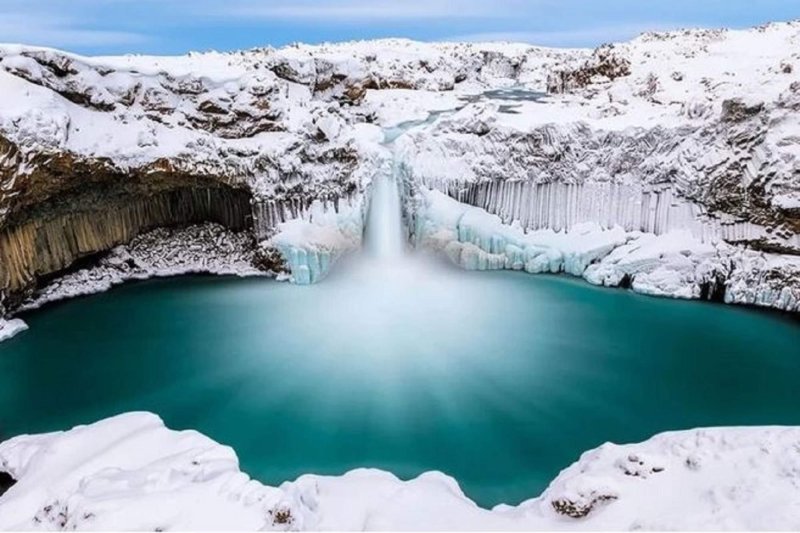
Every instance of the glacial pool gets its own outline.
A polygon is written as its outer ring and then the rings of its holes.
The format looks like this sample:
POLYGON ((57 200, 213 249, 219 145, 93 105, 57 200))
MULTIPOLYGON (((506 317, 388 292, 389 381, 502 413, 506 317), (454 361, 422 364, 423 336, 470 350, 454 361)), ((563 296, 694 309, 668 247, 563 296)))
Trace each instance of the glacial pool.
POLYGON ((432 469, 455 476, 468 496, 483 506, 518 502, 539 495, 553 478, 584 451, 608 441, 622 443, 645 440, 657 432, 702 426, 800 424, 800 323, 786 316, 736 307, 646 297, 626 291, 592 287, 577 279, 503 272, 468 273, 443 266, 418 265, 391 271, 366 264, 349 268, 341 264, 324 283, 302 288, 265 279, 198 277, 155 280, 121 286, 106 293, 61 303, 24 315, 32 329, 0 345, 0 440, 23 433, 59 430, 130 410, 153 410, 175 429, 194 428, 237 450, 243 470, 265 483, 276 484, 304 473, 339 474, 356 467, 377 467, 407 479, 432 469))

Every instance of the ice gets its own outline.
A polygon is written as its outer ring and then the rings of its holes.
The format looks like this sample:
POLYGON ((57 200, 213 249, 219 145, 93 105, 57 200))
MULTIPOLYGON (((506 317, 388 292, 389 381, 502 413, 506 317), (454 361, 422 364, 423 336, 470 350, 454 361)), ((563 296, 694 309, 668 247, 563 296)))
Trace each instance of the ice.
POLYGON ((570 232, 559 232, 548 230, 527 233, 518 225, 505 225, 498 216, 492 215, 481 209, 459 203, 437 191, 423 191, 423 205, 417 213, 415 239, 418 246, 444 250, 455 263, 472 270, 484 270, 505 269, 524 270, 530 273, 559 272, 581 275, 589 264, 604 256, 614 248, 627 241, 627 234, 620 228, 604 229, 595 224, 583 224, 576 227, 570 232))
POLYGON ((784 280, 798 279, 800 272, 800 259, 793 256, 755 252, 721 242, 708 243, 687 229, 674 229, 660 234, 626 230, 617 224, 607 229, 596 223, 577 223, 568 230, 543 229, 525 232, 518 220, 506 225, 500 217, 477 207, 461 203, 439 191, 424 189, 418 190, 419 200, 415 214, 414 237, 416 246, 441 251, 454 263, 468 270, 493 270, 502 269, 523 270, 529 273, 565 273, 581 277, 596 285, 627 286, 642 294, 680 298, 713 298, 714 288, 722 291, 726 302, 766 306, 789 310, 800 310, 800 288, 784 280))
POLYGON ((341 201, 336 204, 316 201, 306 210, 298 212, 298 217, 277 224, 277 233, 260 244, 264 247, 274 247, 279 251, 287 266, 293 282, 302 285, 316 283, 325 277, 334 263, 343 255, 358 249, 361 245, 363 231, 364 207, 359 199, 341 201))
POLYGON ((20 319, 4 319, 0 318, 0 342, 7 340, 28 329, 27 323, 20 319))

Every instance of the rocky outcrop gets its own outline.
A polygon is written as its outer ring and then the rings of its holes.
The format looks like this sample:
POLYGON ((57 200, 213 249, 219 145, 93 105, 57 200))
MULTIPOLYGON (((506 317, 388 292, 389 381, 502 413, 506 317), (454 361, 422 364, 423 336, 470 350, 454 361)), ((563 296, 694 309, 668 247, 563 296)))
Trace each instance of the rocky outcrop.
MULTIPOLYGON (((234 231, 241 231, 251 226, 250 197, 246 192, 221 188, 186 188, 158 193, 148 196, 122 196, 115 198, 105 198, 101 209, 84 210, 79 203, 73 204, 66 214, 42 208, 42 215, 4 230, 0 235, 0 286, 5 287, 7 298, 24 294, 36 286, 37 279, 54 274, 68 267, 77 260, 127 242, 142 232, 156 227, 192 224, 205 221, 217 222, 234 231)), ((61 201, 70 202, 66 197, 61 201)))
MULTIPOLYGON (((797 150, 799 132, 793 105, 799 83, 783 69, 761 68, 770 53, 780 65, 782 52, 775 44, 800 40, 800 24, 791 23, 742 32, 696 31, 645 35, 630 43, 599 47, 589 59, 565 58, 565 65, 550 72, 550 98, 527 102, 520 98, 512 109, 502 101, 479 100, 435 121, 428 129, 417 128, 397 141, 411 220, 418 213, 431 217, 430 202, 421 196, 435 189, 464 204, 497 215, 508 231, 491 222, 481 229, 471 223, 435 222, 433 226, 449 230, 416 237, 444 248, 444 234, 450 235, 450 258, 471 268, 523 268, 529 271, 567 271, 601 284, 622 285, 651 294, 709 298, 796 310, 800 307, 800 281, 794 269, 800 262, 800 161, 797 150), (607 233, 619 228, 628 236, 586 262, 569 263, 549 257, 540 265, 541 245, 514 232, 560 232, 578 237, 587 224, 607 233), (744 62, 739 53, 751 46, 765 53, 744 62), (683 242, 684 262, 676 254, 669 268, 675 242, 683 242), (682 71, 663 72, 664 65, 682 65, 682 71), (503 250, 508 241, 525 250, 503 250)), ((558 256, 571 246, 562 242, 550 250, 558 256)), ((414 230, 427 226, 425 220, 412 223, 414 230)))
POLYGON ((630 60, 616 53, 614 45, 605 45, 596 49, 590 58, 581 66, 573 69, 557 70, 549 74, 547 82, 547 92, 557 94, 566 93, 585 88, 591 84, 612 81, 621 77, 630 75, 630 60))
POLYGON ((76 264, 55 276, 47 276, 39 289, 21 303, 19 310, 34 309, 48 303, 68 298, 101 292, 126 281, 147 279, 153 277, 208 273, 220 275, 253 276, 275 274, 285 269, 281 257, 261 258, 250 231, 232 231, 221 225, 212 222, 184 227, 160 228, 139 234, 125 244, 114 247, 107 252, 96 254, 88 265, 76 264))
MULTIPOLYGON (((342 123, 337 111, 317 104, 310 93, 294 88, 262 67, 263 55, 255 52, 246 57, 220 55, 199 59, 198 69, 191 66, 192 59, 159 65, 160 58, 135 59, 131 57, 109 64, 50 50, 11 46, 0 50, 0 84, 9 98, 0 108, 0 314, 15 307, 52 280, 78 267, 99 266, 104 253, 153 229, 213 222, 234 233, 247 232, 255 252, 256 242, 272 236, 280 223, 302 215, 318 198, 336 207, 340 199, 359 197, 365 188, 354 146, 334 138, 318 138, 313 131, 319 123, 342 123)), ((267 253, 253 255, 253 263, 266 271, 280 270, 283 262, 267 253)))

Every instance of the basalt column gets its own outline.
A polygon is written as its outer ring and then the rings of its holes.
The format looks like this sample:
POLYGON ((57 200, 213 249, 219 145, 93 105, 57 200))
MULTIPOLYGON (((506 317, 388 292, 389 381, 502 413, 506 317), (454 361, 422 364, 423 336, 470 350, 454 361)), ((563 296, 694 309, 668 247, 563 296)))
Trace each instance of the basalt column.
POLYGON ((0 231, 0 296, 17 296, 36 285, 37 279, 67 268, 77 260, 127 242, 141 232, 158 227, 184 225, 209 221, 219 223, 232 230, 239 231, 252 227, 250 192, 226 186, 200 188, 180 188, 139 195, 134 194, 118 195, 102 204, 92 203, 82 210, 80 201, 63 201, 58 207, 31 209, 33 214, 0 231), (64 202, 69 204, 69 210, 63 213, 64 202))

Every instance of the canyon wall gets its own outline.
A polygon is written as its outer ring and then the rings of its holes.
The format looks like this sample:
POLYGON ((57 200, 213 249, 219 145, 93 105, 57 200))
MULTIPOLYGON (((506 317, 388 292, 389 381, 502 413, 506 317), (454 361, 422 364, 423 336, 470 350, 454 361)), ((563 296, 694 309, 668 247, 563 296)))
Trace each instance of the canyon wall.
MULTIPOLYGON (((723 282, 727 301, 793 308, 800 295, 800 162, 798 116, 800 112, 800 22, 790 22, 743 30, 693 30, 644 34, 633 41, 586 50, 563 50, 508 43, 420 43, 392 40, 162 57, 133 56, 93 58, 21 45, 0 46, 0 192, 0 298, 29 293, 41 281, 153 228, 219 222, 224 231, 245 232, 253 244, 255 267, 271 272, 286 271, 298 283, 320 280, 336 257, 359 246, 372 178, 394 167, 402 179, 405 215, 413 232, 423 226, 415 217, 430 206, 425 192, 439 191, 461 204, 497 216, 501 226, 528 233, 578 234, 590 223, 603 232, 624 232, 602 256, 577 261, 591 281, 666 294, 665 281, 654 274, 668 254, 657 247, 671 243, 690 264, 678 275, 681 295, 719 294, 723 282), (629 268, 643 243, 650 240, 647 272, 629 268)), ((500 258, 481 229, 465 223, 462 228, 447 226, 459 245, 470 245, 469 265, 529 265, 532 272, 566 263, 539 260, 535 246, 500 258)), ((464 258, 463 250, 450 249, 453 257, 464 258)))
POLYGON ((781 45, 800 42, 800 24, 794 22, 741 31, 709 30, 646 34, 629 43, 601 47, 588 57, 565 58, 564 65, 550 71, 545 94, 517 89, 476 98, 424 128, 415 128, 397 141, 409 221, 417 243, 443 250, 457 263, 468 268, 510 268, 538 272, 570 272, 598 284, 628 287, 651 294, 720 300, 800 311, 800 131, 797 120, 800 103, 799 55, 781 45), (460 204, 449 204, 430 195, 430 191, 439 191, 460 204))
POLYGON ((209 221, 217 222, 234 232, 251 228, 250 196, 247 192, 228 188, 219 187, 200 189, 180 189, 139 197, 124 196, 110 200, 102 209, 82 210, 79 204, 66 213, 37 218, 3 230, 0 234, 0 286, 4 287, 9 296, 36 285, 37 278, 51 275, 70 266, 77 260, 129 241, 140 233, 157 227, 184 225, 209 221))
MULTIPOLYGON (((685 200, 671 184, 655 184, 651 185, 599 182, 580 184, 556 182, 536 183, 525 181, 500 180, 465 184, 449 183, 442 186, 443 192, 461 202, 484 209, 499 216, 506 225, 516 221, 527 230, 552 229, 556 231, 569 231, 580 223, 594 222, 607 229, 619 226, 628 231, 639 231, 658 235, 676 230, 688 230, 701 241, 713 243, 721 241, 735 242, 756 241, 768 237, 767 228, 748 221, 738 221, 732 218, 725 220, 711 216, 703 205, 685 200)), ((786 244, 800 248, 797 236, 793 235, 786 244)))

